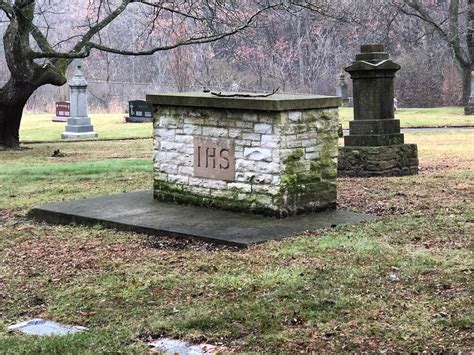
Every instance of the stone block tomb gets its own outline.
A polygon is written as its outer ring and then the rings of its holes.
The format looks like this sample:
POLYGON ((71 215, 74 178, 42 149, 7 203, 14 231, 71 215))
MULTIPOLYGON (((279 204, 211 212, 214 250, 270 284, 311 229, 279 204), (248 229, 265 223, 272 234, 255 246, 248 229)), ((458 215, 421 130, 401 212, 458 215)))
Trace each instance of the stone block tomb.
POLYGON ((177 94, 156 94, 147 96, 147 101, 154 106, 154 198, 161 201, 212 207, 282 217, 300 212, 336 208, 336 198, 338 108, 341 99, 335 97, 277 94, 267 97, 219 97, 209 93, 181 93, 177 94))
POLYGON ((375 217, 336 209, 336 195, 338 108, 341 98, 333 97, 294 95, 274 95, 267 97, 219 97, 210 93, 148 94, 147 101, 154 106, 154 190, 130 193, 49 204, 32 209, 28 217, 51 223, 78 223, 92 225, 100 224, 106 227, 160 236, 173 236, 179 238, 195 238, 210 242, 243 247, 253 244, 300 234, 307 231, 371 219, 375 217), (297 213, 324 210, 318 213, 297 213))

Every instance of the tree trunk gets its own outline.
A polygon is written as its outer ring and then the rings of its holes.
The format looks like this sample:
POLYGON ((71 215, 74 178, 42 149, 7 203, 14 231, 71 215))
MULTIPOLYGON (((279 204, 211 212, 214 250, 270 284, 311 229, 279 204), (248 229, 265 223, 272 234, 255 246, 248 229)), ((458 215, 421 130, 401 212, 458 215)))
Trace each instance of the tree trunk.
POLYGON ((28 100, 35 90, 44 85, 49 84, 60 86, 66 83, 62 66, 58 68, 51 64, 40 64, 35 62, 30 43, 31 30, 35 11, 35 1, 15 1, 9 24, 3 36, 6 63, 10 72, 10 77, 8 81, 0 90, 0 148, 19 148, 19 129, 23 110, 28 100))
POLYGON ((29 84, 18 83, 11 79, 0 90, 0 148, 14 149, 19 147, 19 130, 24 107, 30 97, 37 88, 35 85, 29 84))
POLYGON ((5 106, 3 104, 0 108, 0 148, 14 149, 19 147, 19 130, 24 104, 17 104, 13 106, 5 106))
POLYGON ((470 106, 474 103, 470 103, 472 79, 471 68, 469 67, 462 67, 460 69, 462 77, 463 95, 463 104, 465 108, 465 114, 468 115, 473 115, 474 113, 474 106, 470 106))

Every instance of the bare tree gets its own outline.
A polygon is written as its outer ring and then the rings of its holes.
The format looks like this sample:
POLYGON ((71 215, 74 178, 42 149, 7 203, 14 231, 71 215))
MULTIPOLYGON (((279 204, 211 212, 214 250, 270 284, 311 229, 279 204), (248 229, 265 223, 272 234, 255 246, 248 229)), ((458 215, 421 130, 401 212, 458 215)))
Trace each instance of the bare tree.
MULTIPOLYGON (((59 86, 66 84, 65 72, 68 66, 74 58, 85 58, 94 50, 123 55, 142 56, 187 45, 212 42, 235 34, 250 26, 262 12, 275 6, 267 2, 260 4, 255 1, 242 3, 217 0, 205 0, 201 1, 183 0, 178 2, 166 0, 89 0, 81 3, 86 14, 72 36, 58 40, 54 44, 52 32, 61 33, 61 28, 51 28, 50 20, 72 5, 68 2, 47 0, 0 0, 0 12, 9 24, 4 34, 4 48, 6 61, 10 75, 9 80, 0 90, 0 148, 15 148, 19 146, 19 130, 24 106, 31 95, 40 87, 47 84, 59 86), (122 14, 136 6, 140 7, 144 20, 141 24, 141 33, 148 39, 142 48, 127 48, 120 46, 114 46, 102 41, 100 33, 115 22, 119 21, 122 14), (178 37, 173 37, 173 30, 177 25, 181 30, 178 37), (240 6, 247 6, 246 11, 240 11, 240 6)), ((76 16, 83 14, 75 12, 76 16)))
MULTIPOLYGON (((429 29, 425 35, 431 32, 436 32, 439 36, 451 49, 454 61, 459 71, 462 78, 463 94, 463 103, 467 108, 471 91, 471 71, 473 70, 474 58, 474 0, 458 0, 440 1, 438 7, 438 1, 414 0, 392 0, 394 6, 402 13, 409 16, 417 18, 425 24, 425 28, 429 29)), ((466 114, 470 111, 466 109, 466 114)))

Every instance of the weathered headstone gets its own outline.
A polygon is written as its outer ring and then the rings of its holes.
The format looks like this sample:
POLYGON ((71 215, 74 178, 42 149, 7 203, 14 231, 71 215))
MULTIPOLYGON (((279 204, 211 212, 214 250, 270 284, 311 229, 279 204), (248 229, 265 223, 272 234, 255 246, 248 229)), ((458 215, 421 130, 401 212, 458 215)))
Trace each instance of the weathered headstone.
POLYGON ((471 89, 470 98, 468 104, 465 108, 465 114, 468 115, 474 115, 474 72, 472 72, 471 75, 471 89))
POLYGON ((98 137, 92 125, 90 117, 88 117, 87 88, 87 82, 81 70, 81 66, 78 64, 75 74, 69 83, 70 89, 70 116, 65 127, 65 131, 62 133, 61 138, 69 140, 72 139, 85 139, 98 137))
POLYGON ((345 74, 344 70, 342 70, 339 76, 339 78, 336 84, 336 96, 340 96, 342 100, 342 104, 344 107, 348 107, 350 103, 348 91, 348 86, 346 82, 345 74))
POLYGON ((340 149, 338 168, 339 176, 389 176, 412 175, 418 173, 418 163, 417 146, 413 144, 404 144, 404 136, 400 131, 400 121, 394 118, 394 82, 395 74, 401 67, 389 59, 389 54, 384 52, 384 46, 379 44, 362 45, 361 54, 356 55, 356 61, 344 70, 350 73, 353 80, 354 112, 354 120, 350 122, 349 135, 344 138, 345 146, 340 149))
POLYGON ((143 100, 135 100, 133 101, 129 101, 129 115, 125 118, 126 122, 132 123, 136 123, 153 122, 153 106, 149 104, 143 100))
POLYGON ((216 97, 209 93, 149 94, 146 100, 155 106, 155 172, 154 195, 158 200, 220 208, 282 217, 302 211, 312 211, 335 207, 336 197, 338 109, 341 99, 334 97, 277 94, 269 97, 216 97))
POLYGON ((67 101, 61 101, 55 103, 55 114, 56 116, 52 118, 53 123, 54 122, 67 122, 67 121, 70 116, 70 103, 67 101))

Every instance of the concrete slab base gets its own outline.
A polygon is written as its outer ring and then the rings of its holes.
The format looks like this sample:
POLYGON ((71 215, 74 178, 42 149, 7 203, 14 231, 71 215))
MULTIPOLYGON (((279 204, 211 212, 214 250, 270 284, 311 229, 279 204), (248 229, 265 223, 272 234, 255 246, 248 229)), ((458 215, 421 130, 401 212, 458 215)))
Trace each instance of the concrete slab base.
POLYGON ((52 118, 52 122, 60 122, 64 123, 68 121, 68 117, 62 117, 56 116, 52 118))
POLYGON ((75 132, 65 132, 61 134, 61 139, 64 140, 75 140, 86 139, 97 138, 98 136, 99 135, 95 132, 73 133, 75 132))
POLYGON ((146 123, 153 122, 153 118, 151 117, 127 117, 129 116, 125 117, 125 121, 128 123, 146 123))
POLYGON ((180 205, 154 201, 152 191, 142 191, 45 205, 32 209, 29 213, 29 217, 42 221, 59 224, 65 224, 74 223, 92 225, 100 224, 106 227, 135 232, 161 236, 170 236, 186 238, 194 238, 215 243, 243 247, 253 244, 300 234, 305 231, 374 219, 376 217, 370 215, 354 213, 342 210, 331 210, 315 213, 298 215, 281 219, 201 207, 180 205))

